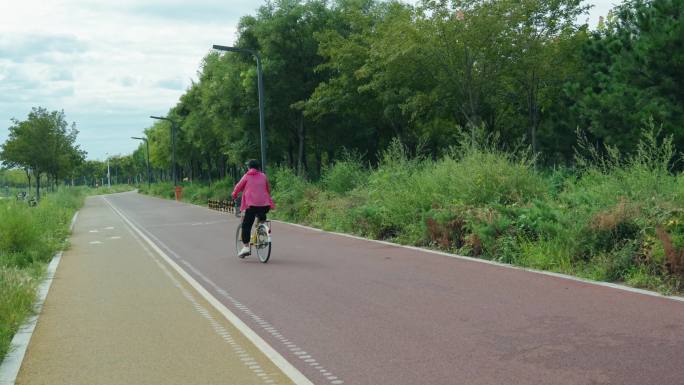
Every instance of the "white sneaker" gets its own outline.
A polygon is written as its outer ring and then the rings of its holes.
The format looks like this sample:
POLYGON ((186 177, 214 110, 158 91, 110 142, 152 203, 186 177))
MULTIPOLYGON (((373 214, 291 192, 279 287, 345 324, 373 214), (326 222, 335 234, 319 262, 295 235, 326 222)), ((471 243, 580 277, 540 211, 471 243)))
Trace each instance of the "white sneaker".
POLYGON ((245 246, 243 246, 243 247, 238 254, 238 257, 243 258, 248 255, 250 254, 250 248, 245 246))

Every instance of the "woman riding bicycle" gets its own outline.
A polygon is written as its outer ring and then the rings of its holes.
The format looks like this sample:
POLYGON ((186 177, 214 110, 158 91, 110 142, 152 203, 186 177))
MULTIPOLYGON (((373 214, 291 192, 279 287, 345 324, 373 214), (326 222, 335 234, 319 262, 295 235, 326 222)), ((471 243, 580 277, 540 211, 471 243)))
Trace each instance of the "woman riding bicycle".
POLYGON ((270 195, 270 186, 266 175, 260 171, 260 163, 256 160, 252 159, 246 163, 248 170, 235 187, 232 193, 233 200, 237 199, 239 193, 243 191, 240 210, 244 212, 244 216, 242 224, 242 239, 243 247, 237 255, 243 257, 250 253, 250 249, 249 245, 252 226, 256 217, 261 222, 266 221, 266 215, 270 209, 274 209, 275 206, 270 195))

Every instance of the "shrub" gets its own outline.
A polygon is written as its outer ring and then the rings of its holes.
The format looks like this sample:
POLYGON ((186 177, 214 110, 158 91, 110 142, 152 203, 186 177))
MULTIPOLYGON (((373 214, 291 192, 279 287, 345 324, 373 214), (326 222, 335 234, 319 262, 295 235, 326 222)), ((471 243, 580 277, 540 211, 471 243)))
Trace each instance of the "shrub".
POLYGON ((322 187, 326 190, 342 195, 365 183, 368 177, 368 171, 364 168, 359 155, 346 154, 344 158, 336 162, 332 167, 325 171, 322 177, 321 182, 322 187))
POLYGON ((0 266, 0 362, 6 354, 12 338, 26 317, 31 313, 35 295, 36 279, 24 271, 14 267, 0 266))
POLYGON ((316 195, 311 191, 305 195, 306 191, 310 190, 314 187, 302 177, 295 174, 293 170, 281 167, 276 169, 273 174, 272 187, 273 199, 278 209, 277 214, 279 217, 287 220, 300 220, 305 218, 311 203, 310 200, 316 195))
POLYGON ((29 249, 39 242, 40 238, 39 230, 35 224, 34 216, 30 215, 32 209, 12 203, 4 206, 2 216, 3 220, 0 223, 0 253, 15 253, 24 251, 29 249))

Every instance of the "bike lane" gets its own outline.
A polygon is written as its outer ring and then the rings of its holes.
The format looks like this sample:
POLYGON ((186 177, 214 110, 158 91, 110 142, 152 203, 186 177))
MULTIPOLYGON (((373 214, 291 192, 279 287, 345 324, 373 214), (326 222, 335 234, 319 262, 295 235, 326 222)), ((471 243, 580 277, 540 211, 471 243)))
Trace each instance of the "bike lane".
POLYGON ((90 197, 80 212, 70 239, 71 247, 63 255, 16 380, 16 384, 251 384, 268 385, 293 383, 284 372, 150 247, 112 208, 103 197, 90 197))
POLYGON ((684 371, 677 358, 684 354, 684 326, 684 305, 680 302, 517 269, 458 259, 423 251, 352 238, 281 223, 273 223, 274 252, 268 264, 259 264, 253 256, 241 261, 234 256, 234 236, 238 218, 192 205, 127 193, 108 198, 173 259, 316 384, 587 384, 679 384, 684 371))

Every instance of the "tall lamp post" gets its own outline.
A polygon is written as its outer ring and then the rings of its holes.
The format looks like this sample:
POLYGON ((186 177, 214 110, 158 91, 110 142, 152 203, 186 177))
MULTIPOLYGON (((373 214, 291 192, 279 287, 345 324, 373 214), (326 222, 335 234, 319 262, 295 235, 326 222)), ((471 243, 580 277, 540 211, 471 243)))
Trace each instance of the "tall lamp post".
POLYGON ((150 157, 149 148, 149 143, 147 138, 139 137, 131 137, 132 139, 141 140, 145 142, 147 151, 146 150, 147 158, 147 170, 148 188, 152 187, 151 186, 151 177, 150 166, 149 155, 150 157))
POLYGON ((261 158, 261 163, 262 169, 265 173, 266 167, 266 138, 264 118, 264 95, 262 75, 261 59, 257 51, 249 49, 234 47, 217 45, 213 45, 213 49, 232 52, 242 52, 251 54, 256 58, 258 81, 259 118, 260 132, 261 158))
POLYGON ((176 165, 175 156, 175 140, 177 125, 176 121, 170 118, 154 116, 149 117, 153 119, 169 121, 171 123, 172 131, 171 135, 172 139, 172 169, 174 185, 175 187, 178 186, 177 179, 176 165))
POLYGON ((106 154, 107 158, 107 174, 108 188, 111 188, 111 182, 110 165, 110 159, 108 153, 106 154))

